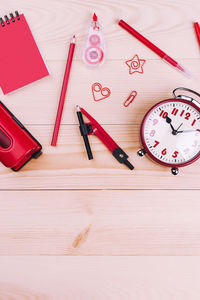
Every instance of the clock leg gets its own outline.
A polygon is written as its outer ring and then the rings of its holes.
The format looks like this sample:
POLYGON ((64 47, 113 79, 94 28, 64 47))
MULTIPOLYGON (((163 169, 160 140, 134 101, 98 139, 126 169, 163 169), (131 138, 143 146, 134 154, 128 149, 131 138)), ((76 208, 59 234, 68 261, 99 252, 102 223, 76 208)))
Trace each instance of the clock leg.
POLYGON ((173 167, 171 170, 172 174, 174 175, 178 175, 179 171, 180 170, 176 167, 173 167))
POLYGON ((141 157, 142 157, 146 154, 146 150, 145 149, 141 149, 136 153, 141 157))

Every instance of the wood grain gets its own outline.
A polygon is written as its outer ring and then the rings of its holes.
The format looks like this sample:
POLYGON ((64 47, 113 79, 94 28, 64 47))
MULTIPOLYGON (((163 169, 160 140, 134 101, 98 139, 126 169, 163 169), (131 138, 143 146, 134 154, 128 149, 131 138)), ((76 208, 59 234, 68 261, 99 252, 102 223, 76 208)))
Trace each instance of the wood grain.
POLYGON ((152 299, 157 300, 163 299, 164 300, 174 299, 179 300, 189 300, 187 299, 199 300, 200 286, 199 288, 200 265, 200 259, 197 257, 97 257, 32 257, 31 260, 27 257, 4 257, 0 259, 0 298, 3 299, 51 300, 70 300, 75 299, 100 300, 111 299, 120 300, 124 299, 129 300, 135 299, 146 300, 152 299))
POLYGON ((193 191, 191 196, 191 191, 154 191, 150 190, 146 191, 138 190, 136 191, 33 191, 26 191, 1 192, 0 208, 0 255, 82 255, 200 255, 200 222, 199 213, 200 209, 199 196, 199 191, 193 191))
MULTIPOLYGON (((128 72, 128 68, 125 62, 126 58, 132 58, 132 53, 131 56, 118 61, 108 61, 105 65, 98 69, 94 70, 87 69, 80 60, 73 63, 70 79, 70 83, 67 94, 62 120, 62 124, 77 124, 77 118, 75 112, 75 108, 77 104, 82 106, 102 124, 141 124, 143 117, 150 108, 158 102, 162 100, 172 98, 172 91, 177 87, 184 86, 199 91, 200 65, 200 60, 184 60, 183 64, 194 73, 196 77, 192 80, 187 78, 177 71, 165 63, 159 60, 148 60, 144 66, 144 74, 137 73, 130 75, 128 72), (111 91, 111 97, 96 103, 93 99, 91 87, 94 82, 99 82, 104 86, 109 87, 111 91), (136 90, 138 94, 133 103, 127 109, 123 105, 124 101, 126 100, 132 90, 136 90)), ((25 124, 37 124, 44 125, 48 124, 53 126, 55 120, 60 93, 62 82, 62 77, 64 73, 65 62, 50 62, 49 65, 53 75, 7 96, 2 96, 1 99, 16 116, 25 124)))
POLYGON ((0 165, 0 300, 36 299, 41 300, 116 300, 120 299, 155 300, 199 300, 200 242, 199 162, 182 169, 179 176, 173 177, 167 168, 155 164, 146 157, 140 158, 135 154, 140 147, 139 129, 144 115, 150 107, 159 101, 171 97, 173 88, 184 86, 199 91, 200 65, 200 50, 196 40, 192 23, 200 18, 200 0, 164 0, 134 0, 83 1, 79 0, 17 0, 1 0, 0 7, 2 16, 17 9, 25 15, 39 47, 52 75, 6 97, 0 92, 1 99, 8 107, 43 145, 44 153, 38 160, 32 160, 20 173, 15 173, 0 165), (86 157, 82 139, 79 133, 75 110, 75 104, 81 105, 97 119, 127 153, 135 167, 133 172, 120 165, 103 145, 94 137, 90 137, 95 159, 89 162, 86 157), (90 18, 95 10, 103 26, 107 50, 107 61, 101 68, 94 70, 86 69, 81 58, 90 18), (57 148, 52 148, 50 144, 66 60, 68 44, 73 33, 77 35, 77 44, 57 148), (191 81, 166 64, 152 52, 117 25, 117 18, 123 18, 158 46, 192 72, 195 76, 191 81), (143 75, 139 74, 129 75, 125 61, 137 54, 146 61, 143 75), (96 81, 111 89, 111 96, 104 101, 96 103, 92 98, 91 85, 96 81), (136 90, 138 95, 132 105, 127 108, 123 108, 123 102, 132 90, 136 90))
POLYGON ((44 154, 37 160, 33 160, 18 173, 16 173, 0 165, 0 190, 11 189, 9 190, 31 189, 112 189, 199 189, 199 161, 192 165, 182 168, 179 175, 175 177, 170 173, 170 168, 159 165, 155 163, 146 157, 141 158, 136 155, 141 146, 139 140, 139 128, 135 126, 104 125, 104 127, 118 143, 128 154, 132 163, 135 167, 135 171, 130 171, 126 166, 119 164, 108 150, 96 137, 92 136, 90 138, 91 143, 94 154, 94 160, 88 161, 82 139, 80 135, 78 126, 68 125, 70 126, 62 126, 61 129, 57 148, 49 146, 52 131, 52 127, 48 126, 29 126, 28 128, 40 141, 44 147, 44 154))
POLYGON ((107 55, 109 59, 121 59, 123 54, 126 58, 133 54, 132 51, 143 54, 145 58, 149 58, 158 59, 156 55, 118 27, 117 22, 118 18, 123 18, 170 55, 176 58, 199 58, 199 51, 192 25, 192 22, 199 19, 199 0, 194 0, 190 1, 184 0, 176 0, 178 1, 166 0, 165 2, 157 0, 150 1, 146 0, 142 1, 138 0, 134 1, 128 0, 124 1, 118 0, 117 1, 111 0, 106 1, 94 0, 81 1, 81 0, 72 1, 68 0, 45 0, 41 1, 37 0, 33 1, 19 0, 17 4, 15 0, 1 0, 0 7, 2 15, 3 15, 18 8, 20 12, 24 12, 35 37, 46 58, 51 60, 66 59, 66 44, 73 35, 76 34, 80 45, 76 52, 76 58, 80 59, 88 28, 93 11, 95 11, 101 21, 106 38, 107 48, 107 55))

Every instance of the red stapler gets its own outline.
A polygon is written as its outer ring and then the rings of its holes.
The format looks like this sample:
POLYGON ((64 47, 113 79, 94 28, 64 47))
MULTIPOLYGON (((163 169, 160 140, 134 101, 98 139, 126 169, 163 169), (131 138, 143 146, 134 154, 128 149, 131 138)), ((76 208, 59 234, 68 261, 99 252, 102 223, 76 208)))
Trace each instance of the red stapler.
POLYGON ((125 164, 130 170, 134 169, 133 165, 128 161, 128 156, 118 145, 110 136, 93 117, 86 111, 78 106, 77 107, 77 114, 80 126, 80 130, 81 134, 83 137, 88 156, 88 159, 93 159, 93 157, 88 138, 88 135, 96 135, 105 145, 112 153, 114 157, 118 160, 118 162, 125 164), (89 122, 87 123, 84 122, 82 114, 83 114, 88 118, 89 122))
POLYGON ((1 101, 0 104, 0 160, 6 167, 10 168, 14 171, 18 171, 32 158, 36 158, 42 153, 41 151, 42 147, 39 143, 21 123, 7 108, 1 101))

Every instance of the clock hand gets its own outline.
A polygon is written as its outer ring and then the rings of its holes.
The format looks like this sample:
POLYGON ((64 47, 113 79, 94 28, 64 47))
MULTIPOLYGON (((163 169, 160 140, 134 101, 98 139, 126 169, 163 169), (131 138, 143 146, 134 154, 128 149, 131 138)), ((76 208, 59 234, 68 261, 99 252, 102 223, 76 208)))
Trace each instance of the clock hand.
POLYGON ((177 132, 171 123, 172 121, 167 115, 166 117, 166 121, 169 125, 170 123, 170 125, 172 129, 172 134, 175 134, 177 132))
POLYGON ((177 134, 179 129, 183 124, 182 122, 180 125, 176 130, 177 134))
POLYGON ((195 129, 197 130, 187 130, 177 131, 177 133, 184 133, 197 131, 200 132, 200 129, 195 129))

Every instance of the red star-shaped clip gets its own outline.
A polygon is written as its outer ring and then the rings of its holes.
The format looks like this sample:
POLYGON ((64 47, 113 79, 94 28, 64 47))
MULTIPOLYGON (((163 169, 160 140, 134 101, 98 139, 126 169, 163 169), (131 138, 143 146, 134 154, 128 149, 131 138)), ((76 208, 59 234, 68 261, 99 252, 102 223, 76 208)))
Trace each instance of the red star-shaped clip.
POLYGON ((143 73, 143 66, 146 60, 140 59, 139 58, 137 54, 132 58, 132 59, 125 62, 129 68, 129 74, 132 74, 136 72, 141 73, 143 73))

